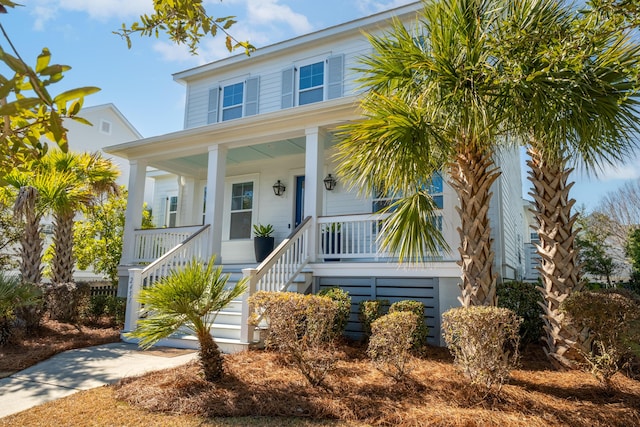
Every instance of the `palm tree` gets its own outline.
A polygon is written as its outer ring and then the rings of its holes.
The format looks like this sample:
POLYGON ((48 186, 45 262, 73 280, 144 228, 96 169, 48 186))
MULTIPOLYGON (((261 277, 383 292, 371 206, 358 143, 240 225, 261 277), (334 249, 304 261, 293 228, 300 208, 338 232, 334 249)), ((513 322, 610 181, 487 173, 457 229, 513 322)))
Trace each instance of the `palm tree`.
POLYGON ((217 312, 246 291, 246 277, 229 289, 225 289, 230 275, 222 275, 222 266, 214 267, 215 255, 205 265, 195 259, 181 269, 174 270, 156 284, 141 291, 139 300, 150 314, 139 321, 136 329, 127 335, 140 340, 139 345, 143 348, 148 348, 160 340, 169 336, 185 325, 197 335, 200 346, 199 357, 206 381, 215 381, 223 375, 223 363, 220 351, 211 334, 211 329, 217 312))
POLYGON ((490 35, 502 20, 500 2, 481 0, 449 0, 425 3, 416 31, 411 31, 396 20, 391 31, 381 36, 368 36, 374 52, 371 56, 361 59, 362 86, 368 90, 360 104, 364 118, 342 128, 338 152, 340 174, 363 192, 374 189, 399 198, 385 227, 388 236, 382 244, 408 258, 421 260, 424 255, 446 245, 433 220, 435 207, 433 201, 424 189, 436 173, 445 172, 459 199, 460 264, 462 272, 461 295, 460 300, 463 305, 496 305, 496 275, 493 264, 494 256, 488 212, 491 195, 490 186, 500 176, 492 157, 502 119, 492 97, 495 92, 494 61, 490 35))
POLYGON ((20 240, 20 271, 23 281, 27 283, 38 284, 41 282, 42 274, 42 255, 44 242, 41 233, 41 222, 43 211, 38 207, 39 197, 38 191, 35 187, 28 185, 22 185, 20 178, 14 171, 4 177, 6 181, 19 189, 14 206, 14 216, 18 219, 24 221, 24 232, 20 240))
POLYGON ((82 206, 90 205, 99 199, 101 195, 119 191, 115 181, 119 173, 111 161, 98 154, 53 151, 44 156, 36 167, 37 187, 44 204, 53 212, 54 224, 52 275, 51 279, 53 283, 68 283, 73 281, 73 274, 75 262, 73 252, 73 230, 74 218, 82 206))
POLYGON ((593 171, 603 164, 624 160, 633 146, 633 133, 638 130, 635 94, 640 47, 595 13, 580 14, 569 10, 550 0, 530 0, 518 2, 519 11, 511 10, 512 25, 500 36, 503 53, 500 57, 505 77, 502 82, 503 98, 509 105, 515 130, 523 139, 528 149, 529 178, 533 186, 531 194, 534 200, 540 243, 537 248, 541 258, 540 270, 543 281, 541 291, 545 299, 544 310, 547 355, 557 368, 571 367, 574 359, 579 358, 579 349, 586 350, 589 345, 587 334, 574 328, 559 310, 561 303, 572 293, 582 289, 575 242, 578 230, 575 224, 578 215, 571 211, 575 201, 570 198, 572 164, 580 163, 588 170, 593 171))

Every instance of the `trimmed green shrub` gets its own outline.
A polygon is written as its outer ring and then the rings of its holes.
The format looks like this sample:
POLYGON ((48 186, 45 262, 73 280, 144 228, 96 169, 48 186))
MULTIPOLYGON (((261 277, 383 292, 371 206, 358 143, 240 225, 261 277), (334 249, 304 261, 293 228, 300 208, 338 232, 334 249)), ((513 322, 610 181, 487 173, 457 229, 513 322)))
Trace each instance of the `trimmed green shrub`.
POLYGON ((571 295, 562 303, 561 310, 570 316, 572 322, 581 327, 589 329, 593 339, 593 344, 590 353, 584 355, 587 360, 589 370, 605 387, 611 387, 611 377, 635 357, 640 357, 640 297, 631 292, 621 289, 576 292, 571 295))
POLYGON ((90 286, 85 283, 79 284, 71 283, 50 284, 45 287, 45 303, 50 315, 51 319, 71 323, 79 323, 86 312, 89 305, 90 295, 90 286))
POLYGON ((413 333, 413 348, 418 349, 422 348, 427 344, 428 328, 424 319, 425 307, 423 303, 411 300, 402 300, 392 304, 389 309, 389 314, 396 312, 409 312, 413 313, 417 316, 416 321, 416 327, 413 333))
POLYGON ((360 302, 359 307, 359 319, 363 332, 364 339, 367 340, 371 335, 371 326, 374 321, 385 314, 385 308, 389 306, 389 301, 384 299, 382 300, 365 300, 360 302))
POLYGON ((110 295, 94 295, 90 297, 88 306, 85 314, 89 321, 94 323, 104 316, 108 317, 111 324, 123 326, 125 313, 126 298, 123 298, 110 295))
POLYGON ((338 304, 338 312, 335 319, 334 330, 333 332, 338 336, 343 333, 349 320, 351 309, 351 299, 347 292, 338 287, 333 287, 321 290, 318 294, 320 296, 329 298, 338 304))
POLYGON ((542 306, 539 304, 543 302, 542 293, 537 289, 538 283, 531 283, 519 281, 508 281, 510 282, 498 283, 497 290, 498 306, 510 309, 523 320, 519 330, 520 338, 520 345, 523 349, 527 344, 539 342, 544 333, 542 316, 544 312, 542 306))
POLYGON ((287 356, 292 364, 302 373, 312 386, 322 385, 325 377, 333 368, 336 361, 334 341, 336 337, 335 327, 339 309, 338 304, 329 298, 312 295, 306 295, 290 292, 273 292, 259 291, 249 298, 252 315, 251 324, 258 325, 263 318, 269 324, 265 342, 266 347, 280 352, 287 356))
POLYGON ((372 332, 368 345, 367 352, 378 370, 398 381, 404 380, 413 367, 411 350, 414 345, 414 338, 420 322, 420 317, 411 311, 395 311, 383 316, 374 321, 371 326, 372 332))
POLYGON ((454 307, 443 314, 442 328, 444 337, 448 347, 454 357, 454 362, 473 383, 482 386, 489 390, 495 387, 499 390, 508 378, 510 372, 516 365, 518 358, 519 335, 518 331, 522 320, 510 309, 488 306, 454 307))

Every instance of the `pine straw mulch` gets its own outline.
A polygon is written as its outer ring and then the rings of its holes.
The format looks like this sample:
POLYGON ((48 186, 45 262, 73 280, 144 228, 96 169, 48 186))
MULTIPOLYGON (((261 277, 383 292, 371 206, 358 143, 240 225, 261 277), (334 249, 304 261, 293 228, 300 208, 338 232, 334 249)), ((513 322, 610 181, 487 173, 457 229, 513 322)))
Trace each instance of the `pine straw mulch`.
POLYGON ((11 338, 11 342, 4 346, 0 347, 0 377, 9 375, 14 372, 24 369, 63 351, 114 342, 118 342, 120 338, 120 329, 110 324, 106 318, 90 325, 76 325, 45 319, 39 329, 28 335, 23 333, 11 338))
POLYGON ((327 379, 327 389, 307 386, 304 377, 286 363, 281 355, 266 351, 248 351, 225 357, 226 375, 220 382, 212 384, 202 380, 196 363, 123 380, 115 388, 115 398, 146 410, 174 414, 186 414, 204 417, 240 417, 244 416, 299 417, 310 419, 332 419, 365 423, 369 425, 410 426, 479 426, 498 425, 502 427, 519 426, 623 426, 640 425, 640 382, 618 373, 614 379, 616 391, 605 391, 590 374, 579 372, 555 372, 545 361, 541 350, 529 353, 521 369, 513 371, 511 380, 499 393, 483 396, 483 391, 472 387, 454 367, 446 349, 429 348, 426 355, 418 360, 409 380, 400 384, 377 371, 364 356, 363 349, 356 346, 343 346, 337 368, 327 379))

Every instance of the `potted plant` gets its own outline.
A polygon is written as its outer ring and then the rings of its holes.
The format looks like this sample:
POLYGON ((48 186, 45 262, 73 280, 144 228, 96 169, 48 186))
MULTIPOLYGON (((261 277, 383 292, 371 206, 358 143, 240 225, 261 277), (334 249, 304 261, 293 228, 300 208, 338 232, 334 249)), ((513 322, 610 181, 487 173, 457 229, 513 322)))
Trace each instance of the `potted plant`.
POLYGON ((260 263, 274 250, 274 239, 273 235, 274 229, 271 224, 264 225, 256 224, 253 226, 254 232, 254 250, 256 262, 260 263))

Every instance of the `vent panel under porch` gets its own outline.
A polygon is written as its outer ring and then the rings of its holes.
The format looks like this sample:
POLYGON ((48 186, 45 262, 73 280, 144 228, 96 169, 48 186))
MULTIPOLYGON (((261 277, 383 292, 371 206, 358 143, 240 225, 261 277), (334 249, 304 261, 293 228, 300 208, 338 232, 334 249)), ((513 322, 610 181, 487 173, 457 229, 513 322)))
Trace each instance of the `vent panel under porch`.
POLYGON ((435 278, 383 277, 316 277, 316 290, 321 290, 333 287, 338 287, 349 293, 352 302, 350 319, 345 334, 351 338, 358 339, 362 337, 362 329, 358 318, 360 301, 375 299, 387 299, 391 305, 395 302, 408 299, 422 302, 425 306, 425 320, 429 330, 428 335, 428 342, 432 345, 440 345, 440 335, 439 279, 435 278))

